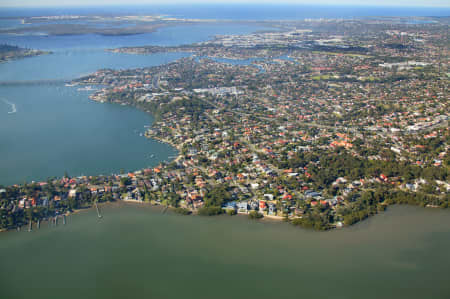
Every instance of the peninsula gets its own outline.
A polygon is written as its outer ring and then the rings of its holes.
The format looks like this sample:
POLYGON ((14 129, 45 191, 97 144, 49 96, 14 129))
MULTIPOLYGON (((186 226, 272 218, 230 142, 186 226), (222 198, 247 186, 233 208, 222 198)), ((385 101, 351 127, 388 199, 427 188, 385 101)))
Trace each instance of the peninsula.
POLYGON ((15 46, 4 44, 0 44, 0 62, 3 62, 11 60, 24 58, 47 54, 51 54, 50 53, 49 51, 45 51, 29 49, 22 48, 15 46))
POLYGON ((100 15, 65 15, 63 16, 44 16, 34 17, 16 18, 16 20, 20 20, 20 24, 9 28, 0 29, 0 34, 29 35, 48 35, 53 36, 74 35, 93 34, 107 36, 122 36, 149 33, 153 32, 164 27, 173 26, 181 26, 197 24, 233 24, 240 23, 257 25, 272 26, 277 27, 273 22, 249 21, 241 21, 239 22, 226 20, 174 18, 161 15, 133 15, 129 16, 123 15, 118 16, 100 15))
POLYGON ((246 35, 217 36, 210 41, 177 47, 140 47, 113 49, 109 51, 142 54, 179 51, 193 53, 189 57, 161 66, 124 70, 102 69, 90 75, 74 80, 74 84, 101 85, 105 87, 90 96, 95 101, 135 106, 155 116, 156 121, 146 133, 148 137, 172 144, 180 152, 174 161, 150 169, 99 177, 68 177, 24 185, 0 188, 1 228, 10 228, 54 214, 89 206, 94 202, 118 200, 162 204, 184 214, 216 215, 224 212, 248 214, 252 218, 266 217, 285 220, 297 225, 322 230, 350 225, 380 212, 392 204, 412 204, 427 207, 448 208, 450 198, 449 169, 449 76, 448 19, 421 24, 402 23, 397 20, 353 19, 349 20, 308 20, 282 23, 278 32, 262 32, 246 35))

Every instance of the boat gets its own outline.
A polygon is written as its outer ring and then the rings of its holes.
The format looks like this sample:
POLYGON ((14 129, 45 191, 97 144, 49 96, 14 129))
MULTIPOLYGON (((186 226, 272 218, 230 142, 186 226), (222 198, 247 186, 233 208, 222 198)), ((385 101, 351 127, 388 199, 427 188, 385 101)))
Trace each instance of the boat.
POLYGON ((5 99, 2 99, 5 104, 10 105, 11 109, 12 110, 7 113, 9 114, 13 114, 17 112, 17 109, 16 104, 10 102, 5 99))

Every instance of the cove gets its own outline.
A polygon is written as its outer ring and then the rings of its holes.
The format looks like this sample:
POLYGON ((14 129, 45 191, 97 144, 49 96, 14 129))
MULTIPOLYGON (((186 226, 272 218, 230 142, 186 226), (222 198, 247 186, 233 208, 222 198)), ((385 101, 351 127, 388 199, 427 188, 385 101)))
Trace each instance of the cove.
POLYGON ((89 92, 77 90, 77 87, 68 87, 63 83, 103 68, 122 69, 147 67, 164 64, 189 55, 185 53, 159 53, 151 55, 134 55, 106 52, 105 48, 139 45, 175 45, 206 40, 217 34, 246 33, 258 30, 264 27, 238 24, 234 25, 215 24, 166 27, 153 33, 128 36, 110 36, 80 35, 72 36, 0 35, 1 42, 32 48, 50 50, 52 54, 12 61, 0 64, 0 185, 6 185, 45 180, 49 177, 62 176, 66 172, 71 176, 119 173, 120 170, 131 171, 154 166, 176 155, 176 150, 168 145, 141 136, 146 126, 150 126, 153 121, 151 116, 134 108, 121 106, 114 104, 100 104, 88 100, 89 92), (51 84, 43 80, 55 80, 51 84))
POLYGON ((66 171, 72 176, 119 173, 120 170, 131 171, 155 165, 171 156, 176 155, 176 150, 168 145, 147 139, 141 135, 153 120, 151 116, 134 108, 111 104, 102 104, 91 101, 88 97, 89 92, 77 90, 77 87, 68 87, 61 85, 52 85, 0 86, 0 97, 4 98, 15 105, 17 111, 11 114, 11 106, 0 100, 0 166, 0 184, 8 185, 32 180, 39 181, 55 176, 63 176, 66 171))

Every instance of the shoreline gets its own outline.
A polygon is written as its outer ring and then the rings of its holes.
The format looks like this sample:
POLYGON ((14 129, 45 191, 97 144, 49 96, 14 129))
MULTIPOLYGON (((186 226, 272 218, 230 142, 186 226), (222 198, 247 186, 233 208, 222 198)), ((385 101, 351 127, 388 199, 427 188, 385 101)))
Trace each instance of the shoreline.
MULTIPOLYGON (((107 207, 111 207, 120 208, 124 205, 131 205, 135 204, 131 201, 127 201, 119 200, 120 201, 108 202, 102 202, 98 204, 99 208, 107 207)), ((93 204, 92 206, 83 208, 76 209, 72 211, 68 211, 64 213, 57 216, 58 218, 64 216, 68 217, 70 216, 79 214, 93 210, 95 210, 95 205, 93 204)), ((29 223, 22 225, 23 226, 7 229, 0 229, 0 233, 17 232, 22 231, 22 228, 27 229, 29 225, 29 223)), ((156 205, 146 202, 141 202, 143 203, 135 202, 150 207, 157 207, 160 205, 156 205)), ((40 219, 41 225, 48 223, 50 218, 54 218, 56 216, 53 216, 45 219, 40 219)), ((33 227, 32 231, 37 230, 36 226, 37 222, 33 221, 33 227)))
POLYGON ((6 63, 23 59, 36 57, 40 56, 53 54, 53 52, 51 51, 49 51, 33 50, 37 52, 36 53, 24 54, 26 55, 21 55, 10 57, 3 59, 0 60, 0 63, 6 63))
MULTIPOLYGON (((69 197, 87 206, 97 206, 98 199, 107 200, 113 196, 118 202, 146 204, 143 199, 169 209, 169 203, 176 207, 183 198, 188 211, 208 214, 223 213, 224 203, 240 204, 250 205, 262 219, 290 222, 297 225, 327 230, 343 222, 348 226, 379 213, 390 204, 406 202, 410 205, 423 205, 446 208, 450 205, 443 191, 439 193, 418 187, 429 182, 438 182, 434 173, 428 172, 428 167, 441 166, 448 149, 438 155, 440 159, 432 166, 431 162, 443 148, 438 144, 429 147, 436 150, 430 153, 417 152, 417 159, 399 149, 387 149, 399 154, 406 162, 399 165, 394 158, 379 166, 378 160, 385 161, 383 156, 370 157, 364 148, 380 151, 379 140, 389 140, 395 132, 429 130, 449 118, 445 115, 409 126, 414 121, 421 121, 419 112, 396 118, 392 122, 402 121, 395 130, 385 130, 386 134, 364 133, 372 130, 374 121, 383 120, 396 108, 386 104, 386 109, 374 114, 373 121, 360 114, 360 107, 349 109, 349 98, 331 99, 335 92, 343 92, 364 82, 381 84, 368 87, 367 92, 392 92, 391 97, 403 97, 405 90, 398 80, 414 84, 417 79, 416 73, 399 75, 384 68, 375 60, 372 68, 352 59, 362 59, 352 53, 370 53, 371 44, 355 45, 352 36, 340 55, 335 55, 342 46, 325 44, 319 39, 306 51, 300 50, 292 63, 279 63, 278 52, 271 47, 267 50, 273 62, 255 62, 253 67, 245 66, 233 67, 224 62, 205 61, 203 67, 197 67, 202 61, 195 57, 179 59, 177 63, 164 65, 160 68, 117 71, 113 69, 99 70, 94 74, 77 79, 89 84, 97 82, 116 89, 106 88, 90 96, 91 100, 130 106, 157 117, 145 131, 145 136, 178 150, 177 154, 151 160, 160 165, 143 167, 144 163, 138 161, 136 170, 128 173, 101 175, 97 178, 73 178, 73 185, 68 184, 69 175, 54 180, 64 200, 69 190, 76 194, 69 197), (249 99, 244 98, 241 106, 232 99, 222 102, 194 95, 203 91, 213 94, 249 94, 249 99), (300 92, 295 84, 285 84, 294 72, 299 72, 305 80, 305 94, 312 100, 289 99, 300 92), (357 67, 359 77, 349 76, 355 80, 337 84, 334 79, 341 77, 330 73, 347 73, 343 67, 349 58, 357 67), (332 55, 329 66, 317 68, 315 64, 308 64, 311 57, 332 55), (269 210, 264 192, 276 191, 276 183, 280 185, 274 195, 277 206, 269 210), (332 90, 317 88, 319 81, 329 81, 332 90), (261 65, 265 67, 267 78, 258 77, 256 71, 261 65), (217 87, 196 90, 191 82, 193 77, 200 86, 217 87), (346 111, 329 117, 324 111, 335 111, 336 107, 346 111), (83 196, 76 197, 79 187, 90 187, 83 196), (300 120, 296 113, 307 108, 312 108, 300 120), (234 91, 217 89, 235 82, 234 91), (409 186, 413 178, 424 182, 418 182, 416 187, 409 186), (311 151, 312 155, 294 154, 298 151, 311 151), (307 62, 306 68, 297 66, 302 59, 307 62), (265 83, 275 83, 274 87, 263 88, 265 83), (226 75, 212 77, 209 71, 226 75), (260 80, 250 87, 243 83, 260 80), (395 173, 391 172, 396 163, 400 169, 395 173), (261 111, 278 111, 276 116, 261 111), (241 79, 231 80, 237 71, 241 79), (283 210, 277 204, 286 199, 283 210), (354 147, 351 142, 357 142, 364 147, 354 147), (290 157, 298 158, 291 163, 287 161, 290 157), (371 76, 374 70, 379 72, 379 76, 371 76), (154 89, 161 93, 146 94, 154 89), (334 184, 337 190, 326 189, 334 184), (316 76, 310 71, 318 71, 320 75, 316 76), (169 104, 165 109, 157 109, 162 106, 169 104), (235 89, 242 85, 242 92, 235 89), (339 132, 345 129, 348 135, 339 132), (283 215, 288 210, 291 216, 283 215), (171 86, 171 79, 176 79, 171 86)), ((296 31, 289 32, 289 40, 284 36, 269 37, 282 50, 303 42, 296 31)), ((226 36, 215 43, 240 47, 250 44, 266 46, 267 41, 252 37, 243 42, 240 38, 231 39, 226 36)), ((21 211, 23 207, 31 207, 28 191, 18 211, 19 220, 4 223, 17 225, 31 218, 23 215, 33 214, 33 209, 21 211)), ((432 69, 423 79, 445 95, 445 85, 433 81, 441 74, 432 69)), ((446 107, 440 100, 441 96, 435 96, 434 100, 423 97, 415 102, 424 104, 426 108, 446 107)), ((372 109, 374 99, 364 100, 352 92, 355 101, 372 109)), ((398 139, 404 149, 414 145, 416 141, 402 136, 398 139)), ((66 211, 72 206, 61 202, 54 214, 66 211)), ((399 57, 394 55, 380 58, 377 53, 376 58, 396 61, 399 57)), ((405 92, 418 95, 415 84, 405 92)), ((439 129, 431 138, 447 134, 439 129)), ((7 192, 7 200, 20 200, 7 192)), ((44 206, 31 197, 34 206, 44 206)), ((383 104, 392 100, 383 97, 383 104)), ((445 179, 448 174, 437 172, 445 179)), ((26 190, 25 184, 16 188, 26 190)), ((418 49, 416 55, 426 53, 418 49)), ((343 28, 345 37, 349 29, 343 28)), ((344 38, 334 39, 341 43, 344 38)))
MULTIPOLYGON (((99 207, 110 206, 120 208, 124 205, 137 205, 156 208, 161 211, 171 210, 174 212, 175 207, 169 206, 165 206, 161 204, 156 204, 149 202, 133 200, 125 200, 121 199, 116 201, 98 203, 99 207)), ((165 138, 162 138, 155 135, 147 135, 148 130, 153 126, 153 122, 144 134, 145 138, 151 139, 168 144, 178 151, 178 155, 173 159, 169 160, 169 162, 173 161, 177 161, 183 157, 181 150, 184 143, 177 144, 165 138)), ((271 215, 266 215, 263 213, 263 217, 256 219, 250 219, 253 220, 258 220, 267 222, 289 222, 300 217, 288 217, 286 221, 286 217, 271 215)), ((74 215, 85 211, 88 211, 95 208, 94 203, 90 207, 78 209, 62 214, 68 216, 74 214, 74 215)), ((146 113, 154 118, 154 115, 150 112, 141 108, 136 105, 125 104, 146 113)), ((197 210, 187 209, 191 212, 190 216, 199 216, 197 210)), ((425 208, 437 209, 440 206, 427 205, 425 208)), ((248 213, 237 212, 237 216, 248 216, 248 213)), ((120 104, 120 102, 102 102, 100 103, 120 104)), ((333 230, 337 227, 333 226, 325 230, 333 230)), ((0 232, 7 232, 15 229, 7 229, 0 232)), ((101 101, 90 98, 92 101, 99 102, 101 101)), ((145 168, 139 168, 137 171, 143 170, 145 168)), ((417 206, 410 204, 406 204, 410 206, 417 206)), ((351 228, 352 225, 345 225, 351 228)), ((227 213, 222 213, 220 215, 224 215, 227 213)), ((161 163, 165 161, 160 161, 161 163)), ((22 226, 26 227, 27 225, 22 226)))
MULTIPOLYGON (((132 206, 136 207, 141 206, 152 209, 156 212, 165 213, 170 210, 173 215, 184 216, 195 216, 193 217, 201 216, 195 211, 190 210, 192 214, 184 215, 174 212, 175 208, 149 202, 140 202, 133 200, 118 200, 118 201, 98 203, 100 208, 122 208, 125 206, 132 206)), ((281 216, 267 215, 263 215, 263 217, 258 219, 251 219, 248 217, 248 213, 239 212, 231 216, 244 217, 252 221, 258 221, 268 223, 287 223, 292 225, 289 221, 297 218, 289 218, 285 222, 286 218, 281 216)), ((59 215, 60 216, 69 216, 83 213, 84 212, 88 212, 95 209, 94 204, 90 207, 78 209, 59 215)), ((22 228, 24 228, 24 232, 28 232, 27 229, 29 224, 25 224, 20 227, 20 229, 16 228, 10 229, 0 229, 0 234, 11 232, 11 233, 22 232, 22 228)), ((339 230, 348 227, 352 227, 355 225, 345 225, 341 227, 332 226, 324 231, 339 230)), ((413 208, 419 208, 420 206, 408 204, 394 204, 393 207, 400 207, 405 206, 413 208)), ((296 225, 293 226, 306 230, 317 232, 323 231, 296 225)), ((425 210, 441 210, 434 207, 425 207, 425 210)), ((48 224, 49 220, 41 220, 41 224, 48 224)), ((214 216, 228 216, 225 212, 214 216)), ((365 222, 372 217, 370 217, 364 220, 357 223, 365 222)), ((41 229, 38 229, 34 226, 31 232, 41 229)), ((203 216, 204 217, 209 217, 213 218, 213 216, 203 216)), ((36 225, 35 221, 32 225, 36 225)), ((48 226, 44 228, 42 229, 48 228, 48 226)))

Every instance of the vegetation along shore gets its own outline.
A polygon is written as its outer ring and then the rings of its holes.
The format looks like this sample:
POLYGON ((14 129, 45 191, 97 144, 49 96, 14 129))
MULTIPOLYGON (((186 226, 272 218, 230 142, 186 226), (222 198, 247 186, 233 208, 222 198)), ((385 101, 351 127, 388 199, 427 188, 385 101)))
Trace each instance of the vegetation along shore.
POLYGON ((178 47, 148 47, 120 48, 112 51, 139 54, 180 51, 189 52, 193 55, 161 66, 122 70, 103 69, 74 81, 73 84, 100 85, 104 87, 90 96, 95 101, 134 106, 153 115, 156 120, 144 135, 169 143, 178 149, 179 155, 174 161, 161 163, 153 168, 107 176, 66 176, 45 181, 0 188, 0 228, 12 228, 43 218, 92 205, 97 202, 120 201, 146 202, 171 208, 182 214, 216 215, 222 213, 247 214, 252 218, 268 217, 287 221, 295 225, 322 230, 351 225, 383 211, 391 204, 409 204, 430 207, 448 208, 450 197, 449 170, 449 87, 448 43, 444 42, 449 29, 445 19, 423 24, 402 23, 387 19, 311 20, 279 22, 280 31, 238 35, 217 36, 210 41, 178 47))

